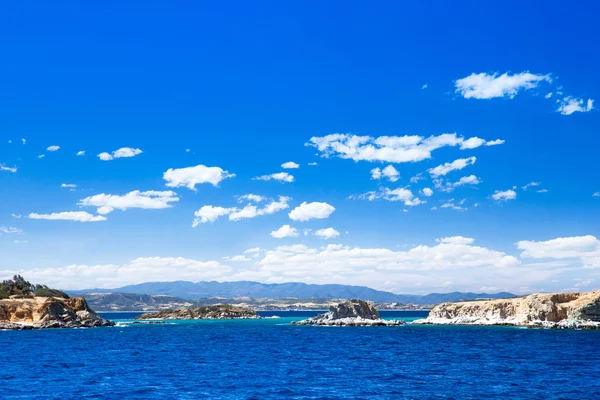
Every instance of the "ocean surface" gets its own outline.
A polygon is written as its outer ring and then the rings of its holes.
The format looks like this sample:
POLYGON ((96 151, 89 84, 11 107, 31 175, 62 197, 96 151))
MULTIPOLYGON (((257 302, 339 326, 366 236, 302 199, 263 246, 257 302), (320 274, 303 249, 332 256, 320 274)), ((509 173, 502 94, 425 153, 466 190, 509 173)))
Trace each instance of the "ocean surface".
MULTIPOLYGON (((600 331, 558 331, 495 327, 404 326, 394 327, 318 327, 289 325, 290 321, 313 316, 315 312, 270 312, 262 315, 280 315, 279 319, 212 321, 187 321, 166 325, 134 325, 91 329, 0 332, 0 399, 514 399, 600 399, 600 331)), ((426 316, 427 312, 382 312, 384 318, 412 320, 426 316)), ((106 318, 126 322, 138 313, 100 313, 106 318)))

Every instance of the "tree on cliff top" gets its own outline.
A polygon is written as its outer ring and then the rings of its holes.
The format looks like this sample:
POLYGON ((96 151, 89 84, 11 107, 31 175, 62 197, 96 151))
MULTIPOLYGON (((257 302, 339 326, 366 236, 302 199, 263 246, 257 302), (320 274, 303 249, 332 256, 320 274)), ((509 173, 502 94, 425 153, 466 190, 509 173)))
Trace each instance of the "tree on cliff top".
POLYGON ((25 280, 21 275, 14 275, 12 280, 5 280, 0 283, 0 298, 6 298, 13 295, 22 296, 56 297, 67 298, 70 297, 65 293, 55 289, 51 289, 44 285, 39 284, 35 285, 25 280))

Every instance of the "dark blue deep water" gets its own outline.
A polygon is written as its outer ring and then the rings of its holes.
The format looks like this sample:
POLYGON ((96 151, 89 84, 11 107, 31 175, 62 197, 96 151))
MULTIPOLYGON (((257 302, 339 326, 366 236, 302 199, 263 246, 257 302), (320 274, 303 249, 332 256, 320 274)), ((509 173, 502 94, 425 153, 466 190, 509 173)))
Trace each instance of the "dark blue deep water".
MULTIPOLYGON (((315 313, 275 313, 285 318, 256 320, 183 322, 171 325, 136 325, 91 329, 0 332, 0 399, 287 399, 553 399, 600 399, 600 331, 558 331, 489 327, 445 327, 419 326, 344 328, 292 326, 289 321, 315 313)), ((394 313, 383 316, 413 319, 420 313, 394 313)), ((112 319, 130 319, 133 314, 109 314, 112 319)))

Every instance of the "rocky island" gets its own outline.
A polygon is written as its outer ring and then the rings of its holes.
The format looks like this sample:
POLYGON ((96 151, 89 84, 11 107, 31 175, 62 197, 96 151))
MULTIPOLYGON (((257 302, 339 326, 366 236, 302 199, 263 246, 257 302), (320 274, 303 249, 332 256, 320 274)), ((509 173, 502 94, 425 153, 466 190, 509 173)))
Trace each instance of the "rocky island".
POLYGON ((160 319, 169 320, 188 320, 211 319, 257 319, 261 317, 255 311, 244 307, 237 307, 227 304, 205 306, 199 307, 185 308, 164 310, 152 313, 145 313, 135 318, 138 320, 160 319))
POLYGON ((397 326, 405 323, 404 321, 396 320, 383 320, 376 309, 373 305, 363 300, 353 299, 338 304, 330 307, 328 312, 305 320, 292 322, 293 324, 300 325, 340 326, 397 326))
POLYGON ((594 292, 572 293, 539 293, 517 298, 449 303, 442 303, 433 308, 426 319, 415 321, 416 324, 491 325, 503 325, 560 329, 600 329, 600 291, 594 292))
POLYGON ((3 281, 0 285, 0 330, 16 330, 54 328, 74 328, 112 326, 115 324, 98 316, 88 305, 84 298, 70 298, 64 293, 54 289, 50 289, 42 285, 33 285, 16 275, 12 280, 3 281))

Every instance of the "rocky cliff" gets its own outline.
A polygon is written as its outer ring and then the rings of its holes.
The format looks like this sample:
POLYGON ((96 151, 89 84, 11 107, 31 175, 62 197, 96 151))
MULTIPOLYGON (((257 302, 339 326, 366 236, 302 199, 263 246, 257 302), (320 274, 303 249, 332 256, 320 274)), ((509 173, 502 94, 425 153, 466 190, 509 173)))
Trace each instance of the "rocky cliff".
POLYGON ((293 322, 293 324, 302 325, 348 326, 384 326, 399 325, 405 323, 402 321, 391 321, 383 320, 373 305, 363 300, 352 299, 330 307, 328 312, 306 320, 293 322))
POLYGON ((32 329, 55 328, 70 328, 111 326, 115 324, 100 317, 91 309, 83 298, 74 298, 32 297, 30 298, 12 298, 0 300, 0 329, 32 329))
POLYGON ((564 328, 579 329, 600 329, 600 291, 595 292, 571 293, 533 294, 525 297, 484 301, 475 301, 440 304, 432 309, 427 319, 415 321, 422 324, 490 325, 507 325, 564 329, 564 328))
POLYGON ((244 307, 235 307, 227 304, 225 305, 205 306, 201 307, 187 308, 164 310, 152 313, 145 313, 135 318, 139 320, 154 319, 183 320, 210 319, 253 319, 260 318, 255 311, 244 307))

